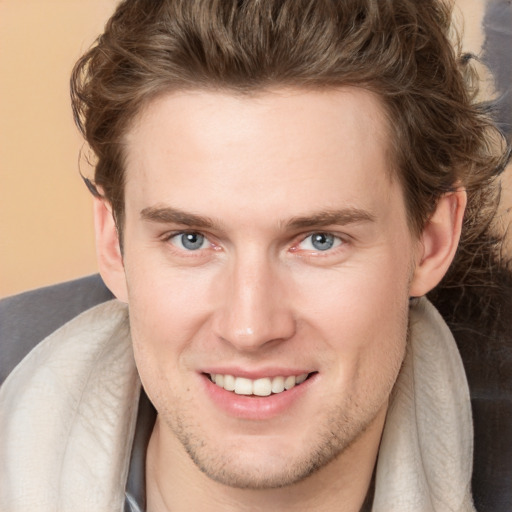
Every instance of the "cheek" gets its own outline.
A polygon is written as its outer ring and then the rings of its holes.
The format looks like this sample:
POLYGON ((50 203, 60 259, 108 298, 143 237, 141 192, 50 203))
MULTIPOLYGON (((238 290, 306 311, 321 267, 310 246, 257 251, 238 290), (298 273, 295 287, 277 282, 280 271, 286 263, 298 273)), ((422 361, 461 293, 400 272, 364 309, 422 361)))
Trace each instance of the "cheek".
POLYGON ((344 267, 337 270, 312 274, 299 285, 301 298, 305 304, 302 309, 312 321, 316 317, 324 326, 335 325, 340 329, 340 334, 351 329, 372 331, 377 328, 382 329, 389 321, 392 325, 397 317, 402 318, 408 303, 410 274, 408 262, 394 263, 391 255, 387 258, 379 258, 376 263, 368 262, 344 267))
POLYGON ((304 324, 309 326, 312 335, 320 335, 324 345, 328 345, 334 357, 324 363, 335 372, 342 387, 359 385, 372 387, 372 383, 389 389, 395 379, 403 358, 407 336, 409 271, 407 263, 397 264, 393 258, 379 258, 379 265, 373 265, 368 262, 360 267, 345 268, 333 274, 315 278, 315 293, 307 296, 308 304, 302 308, 305 315, 304 324))
POLYGON ((213 306, 210 290, 213 277, 201 271, 182 270, 161 265, 149 265, 133 260, 126 265, 131 329, 135 355, 138 366, 146 368, 150 371, 159 371, 167 373, 171 367, 177 369, 183 364, 182 356, 197 337, 198 331, 205 328, 213 306))

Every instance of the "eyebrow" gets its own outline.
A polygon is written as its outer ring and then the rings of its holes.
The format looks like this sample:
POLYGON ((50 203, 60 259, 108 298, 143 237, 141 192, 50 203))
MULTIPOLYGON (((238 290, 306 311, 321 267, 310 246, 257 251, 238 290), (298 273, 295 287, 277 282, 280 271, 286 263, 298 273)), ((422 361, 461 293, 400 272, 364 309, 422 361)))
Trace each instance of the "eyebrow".
POLYGON ((187 226, 192 226, 198 228, 212 228, 214 224, 213 220, 207 217, 191 213, 170 207, 148 207, 141 210, 140 215, 143 220, 160 223, 170 223, 179 224, 187 226))
MULTIPOLYGON (((375 216, 370 212, 363 209, 351 207, 341 209, 320 211, 320 212, 309 215, 294 217, 284 224, 287 229, 295 230, 314 227, 332 225, 344 225, 362 222, 375 222, 375 216)), ((150 222, 163 223, 171 223, 183 225, 201 229, 211 229, 217 225, 211 218, 187 212, 168 206, 162 207, 154 206, 145 208, 140 212, 141 218, 150 222)))
POLYGON ((311 215, 295 217, 286 223, 286 226, 291 229, 300 229, 309 228, 317 226, 338 225, 345 225, 362 222, 374 222, 376 219, 375 215, 368 211, 363 209, 352 207, 348 207, 337 210, 325 210, 311 215))

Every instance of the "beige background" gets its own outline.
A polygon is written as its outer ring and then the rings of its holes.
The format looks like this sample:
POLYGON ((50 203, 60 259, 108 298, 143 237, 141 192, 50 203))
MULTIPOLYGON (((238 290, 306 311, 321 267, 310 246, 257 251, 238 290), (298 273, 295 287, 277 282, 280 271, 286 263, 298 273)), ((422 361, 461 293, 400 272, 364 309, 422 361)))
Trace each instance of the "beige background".
POLYGON ((0 296, 96 272, 90 197, 78 175, 77 157, 82 141, 73 123, 69 101, 68 82, 72 66, 101 30, 116 2, 112 0, 0 0, 0 296))
MULTIPOLYGON (((90 196, 78 175, 78 155, 82 142, 73 123, 69 104, 68 81, 73 64, 93 40, 114 8, 116 0, 0 0, 0 296, 96 272, 90 196)), ((472 10, 466 21, 466 46, 477 52, 482 40, 480 25, 485 0, 459 0, 459 4, 472 10)), ((504 203, 512 204, 509 187, 504 203)))

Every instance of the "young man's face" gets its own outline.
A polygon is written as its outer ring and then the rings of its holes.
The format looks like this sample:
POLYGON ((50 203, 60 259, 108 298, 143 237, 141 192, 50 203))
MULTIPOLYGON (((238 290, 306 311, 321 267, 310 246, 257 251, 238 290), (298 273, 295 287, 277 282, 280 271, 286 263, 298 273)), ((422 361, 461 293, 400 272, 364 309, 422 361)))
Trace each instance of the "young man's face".
POLYGON ((126 214, 124 230, 124 266, 128 291, 118 294, 128 301, 135 356, 143 385, 159 413, 157 423, 161 446, 174 450, 178 459, 186 450, 198 467, 213 479, 238 487, 273 487, 293 483, 334 460, 348 446, 381 429, 391 391, 403 359, 406 342, 408 303, 419 247, 409 230, 401 189, 390 168, 387 127, 378 99, 366 91, 349 88, 324 92, 279 90, 250 97, 205 92, 173 93, 153 101, 133 125, 126 138, 126 214))

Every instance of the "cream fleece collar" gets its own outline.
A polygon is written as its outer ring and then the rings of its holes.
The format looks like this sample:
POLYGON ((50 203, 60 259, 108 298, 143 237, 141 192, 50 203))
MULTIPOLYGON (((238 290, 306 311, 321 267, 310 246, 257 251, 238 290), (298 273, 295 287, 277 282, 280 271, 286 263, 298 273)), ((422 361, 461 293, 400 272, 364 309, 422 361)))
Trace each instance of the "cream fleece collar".
POLYGON ((86 512, 122 511, 124 493, 140 388, 131 347, 126 307, 115 300, 94 308, 77 317, 41 342, 11 374, 0 389, 0 509, 4 512, 86 512))
POLYGON ((377 465, 375 497, 372 512, 461 512, 474 511, 471 494, 471 485, 473 454, 473 429, 469 390, 461 358, 453 336, 437 310, 425 299, 421 299, 410 311, 410 337, 407 354, 395 387, 382 438, 377 465))
MULTIPOLYGON (((121 511, 135 424, 140 385, 133 359, 126 307, 115 300, 87 311, 64 326, 38 345, 10 375, 0 390, 0 510, 7 512, 45 511, 82 512, 121 511)), ((402 370, 396 384, 383 435, 377 467, 373 512, 467 512, 474 510, 470 491, 473 435, 468 386, 460 357, 451 333, 433 306, 423 299, 411 309, 411 339, 402 370)))

